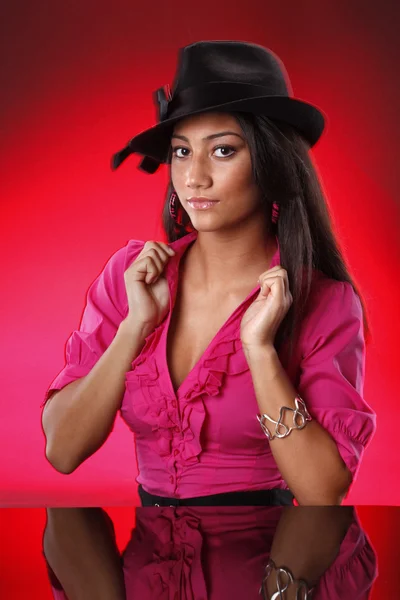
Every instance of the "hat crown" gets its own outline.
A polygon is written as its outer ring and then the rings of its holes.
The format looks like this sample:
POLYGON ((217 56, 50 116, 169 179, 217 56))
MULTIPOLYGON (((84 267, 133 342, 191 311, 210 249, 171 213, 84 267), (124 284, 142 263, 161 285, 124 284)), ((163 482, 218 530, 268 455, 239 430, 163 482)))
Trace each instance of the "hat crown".
POLYGON ((261 86, 272 95, 288 96, 291 89, 290 81, 282 61, 269 49, 256 44, 238 41, 199 41, 179 49, 178 58, 178 64, 172 95, 180 92, 188 88, 214 82, 227 83, 241 83, 261 86))

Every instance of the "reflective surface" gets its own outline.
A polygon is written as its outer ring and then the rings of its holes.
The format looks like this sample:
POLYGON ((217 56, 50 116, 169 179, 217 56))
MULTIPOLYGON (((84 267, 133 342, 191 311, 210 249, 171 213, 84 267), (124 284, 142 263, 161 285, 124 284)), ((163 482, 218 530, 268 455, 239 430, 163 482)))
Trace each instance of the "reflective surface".
POLYGON ((146 507, 1 509, 0 598, 26 598, 84 600, 160 599, 164 600, 253 599, 333 599, 396 598, 400 596, 398 560, 399 556, 400 509, 393 507, 239 507, 146 507))

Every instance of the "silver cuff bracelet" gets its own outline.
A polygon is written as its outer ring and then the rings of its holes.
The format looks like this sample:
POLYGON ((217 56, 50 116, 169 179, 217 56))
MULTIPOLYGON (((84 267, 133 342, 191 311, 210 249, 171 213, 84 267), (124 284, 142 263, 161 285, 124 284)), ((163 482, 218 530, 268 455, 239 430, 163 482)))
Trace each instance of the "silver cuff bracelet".
POLYGON ((256 416, 265 434, 271 442, 275 437, 282 438, 288 436, 293 429, 303 429, 308 421, 313 420, 309 413, 304 402, 298 394, 295 399, 296 410, 291 408, 283 406, 280 410, 279 420, 276 421, 266 414, 256 416), (284 413, 285 410, 289 411, 293 413, 293 425, 289 428, 283 423, 284 413), (273 435, 266 426, 265 421, 266 419, 275 425, 275 430, 273 435))

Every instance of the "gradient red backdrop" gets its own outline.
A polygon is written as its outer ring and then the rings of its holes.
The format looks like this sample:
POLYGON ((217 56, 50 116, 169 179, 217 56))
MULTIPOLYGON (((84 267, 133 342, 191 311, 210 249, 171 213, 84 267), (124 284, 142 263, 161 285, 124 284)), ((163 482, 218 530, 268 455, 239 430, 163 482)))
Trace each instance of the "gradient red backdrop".
POLYGON ((364 294, 374 337, 367 348, 366 400, 378 414, 378 430, 365 455, 360 472, 346 503, 369 504, 400 504, 399 453, 397 364, 398 318, 399 218, 397 196, 397 167, 399 139, 398 31, 398 10, 389 2, 292 0, 278 4, 255 0, 234 11, 231 2, 205 0, 199 5, 177 0, 156 3, 88 1, 70 3, 16 0, 2 7, 0 39, 3 49, 0 104, 2 119, 0 176, 1 198, 0 236, 2 252, 1 309, 0 314, 1 342, 0 501, 4 506, 78 503, 116 505, 137 500, 135 478, 137 472, 132 435, 119 419, 106 445, 69 477, 57 473, 46 463, 39 407, 48 384, 63 367, 65 341, 79 323, 87 289, 111 255, 130 239, 164 239, 160 217, 167 177, 165 166, 152 177, 135 169, 140 157, 131 157, 115 174, 109 170, 110 156, 138 132, 156 123, 152 91, 173 80, 178 48, 201 39, 235 39, 262 44, 272 49, 284 61, 296 96, 319 106, 328 116, 327 130, 312 152, 334 216, 335 228, 352 273, 364 294))

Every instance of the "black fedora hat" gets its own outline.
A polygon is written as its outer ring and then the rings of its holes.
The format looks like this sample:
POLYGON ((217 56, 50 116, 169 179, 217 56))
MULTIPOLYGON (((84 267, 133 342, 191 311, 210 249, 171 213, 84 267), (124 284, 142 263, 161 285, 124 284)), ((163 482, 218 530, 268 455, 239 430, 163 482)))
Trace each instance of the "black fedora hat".
POLYGON ((161 163, 167 162, 170 139, 175 123, 185 117, 208 111, 219 110, 227 112, 240 111, 264 115, 290 124, 301 134, 311 147, 318 141, 324 129, 326 119, 323 113, 313 105, 293 97, 290 81, 285 68, 278 56, 269 49, 257 44, 240 41, 199 41, 179 49, 178 56, 178 65, 172 89, 167 85, 160 88, 153 93, 153 98, 158 110, 158 124, 134 136, 123 149, 113 155, 111 165, 114 170, 132 153, 143 155, 139 168, 148 173, 154 173, 161 163))

